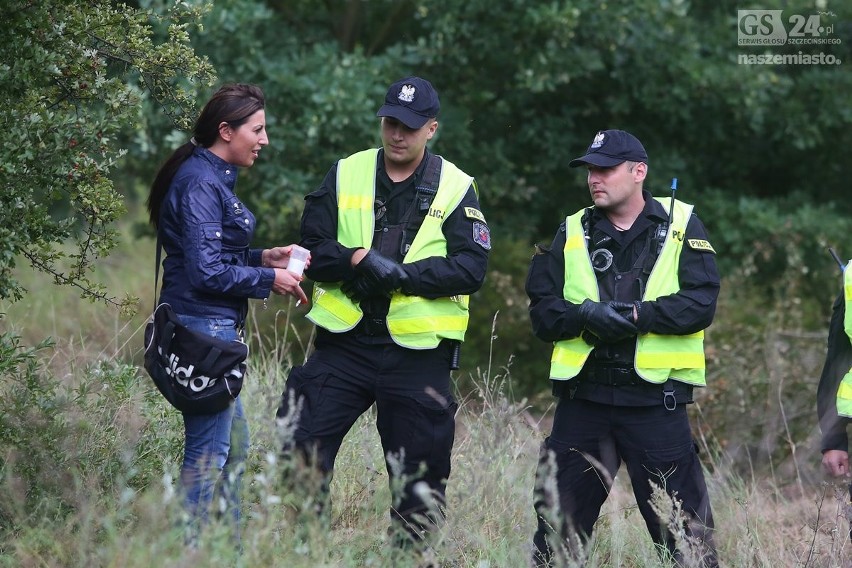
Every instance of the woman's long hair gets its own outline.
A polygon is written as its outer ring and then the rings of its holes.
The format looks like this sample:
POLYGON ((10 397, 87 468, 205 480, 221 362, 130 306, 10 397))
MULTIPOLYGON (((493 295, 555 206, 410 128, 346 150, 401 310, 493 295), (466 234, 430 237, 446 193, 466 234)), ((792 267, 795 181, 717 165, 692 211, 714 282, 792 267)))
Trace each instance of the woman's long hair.
POLYGON ((265 99, 262 90, 256 85, 238 83, 224 85, 207 101, 194 126, 192 139, 175 150, 158 171, 151 187, 147 202, 150 223, 158 230, 161 207, 172 180, 181 165, 192 153, 195 146, 210 147, 215 143, 219 134, 219 125, 224 122, 235 129, 247 121, 250 116, 265 107, 265 99))

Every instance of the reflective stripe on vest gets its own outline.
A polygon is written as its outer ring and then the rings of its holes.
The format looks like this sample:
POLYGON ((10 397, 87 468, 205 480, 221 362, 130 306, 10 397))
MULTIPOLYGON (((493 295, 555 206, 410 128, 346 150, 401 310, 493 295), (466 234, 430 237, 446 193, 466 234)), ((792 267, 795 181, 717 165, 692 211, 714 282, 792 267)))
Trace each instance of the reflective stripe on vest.
MULTIPOLYGON (((635 362, 636 372, 645 380, 655 383, 664 383, 669 377, 687 383, 700 386, 706 385, 705 379, 704 330, 688 335, 662 335, 651 333, 638 335, 635 362)), ((672 224, 669 235, 648 279, 643 300, 651 301, 660 297, 676 293, 679 289, 678 269, 687 224, 692 213, 693 206, 676 200, 672 224)), ((668 213, 670 200, 658 198, 668 213)))
MULTIPOLYGON (((374 203, 378 149, 369 149, 357 153, 338 161, 336 179, 338 215, 338 241, 346 247, 370 249, 375 222, 374 203)), ((315 324, 328 330, 337 333, 348 331, 354 328, 364 315, 359 304, 352 302, 341 290, 342 282, 315 282, 312 296, 312 306, 306 317, 315 324)))
MULTIPOLYGON (((852 417, 852 368, 844 376, 838 389, 836 405, 839 416, 852 417)), ((852 260, 847 265, 844 271, 844 291, 845 305, 844 328, 848 338, 852 341, 852 267, 852 260)))
MULTIPOLYGON (((563 251, 565 267, 565 282, 563 288, 564 299, 578 305, 588 298, 599 302, 599 291, 594 271, 590 259, 581 219, 586 210, 581 210, 566 218, 566 243, 563 251)), ((550 378, 554 380, 564 380, 576 377, 594 347, 579 337, 577 338, 559 341, 555 343, 551 359, 550 378)))
MULTIPOLYGON (((661 335, 652 333, 642 334, 638 338, 634 365, 639 376, 652 383, 663 383, 670 377, 680 381, 703 386, 705 382, 705 361, 703 347, 704 332, 699 332, 687 335, 661 335)), ((574 303, 580 303, 587 298, 598 301, 599 295, 596 278, 588 256, 581 220, 583 211, 566 218, 565 277, 566 283, 564 289, 565 299, 574 303)), ((642 300, 652 300, 679 291, 678 267, 686 226, 692 212, 692 206, 676 200, 672 223, 666 240, 649 278, 642 300)), ((571 379, 578 374, 592 349, 581 337, 556 342, 551 362, 551 379, 562 380, 571 379)), ((663 198, 656 198, 668 212, 670 200, 663 198)))
MULTIPOLYGON (((389 331, 396 344, 413 349, 428 349, 436 347, 443 338, 463 340, 468 321, 468 296, 459 296, 432 300, 416 296, 407 296, 397 292, 392 295, 387 322, 389 331)), ((375 219, 373 210, 377 148, 355 154, 338 162, 337 176, 338 222, 338 241, 345 246, 371 248, 375 219)), ((408 263, 432 256, 447 256, 446 241, 442 231, 443 220, 456 209, 474 180, 447 160, 442 159, 441 178, 430 212, 425 218, 403 262, 408 263)), ((319 283, 314 287, 313 306, 307 317, 316 324, 332 332, 345 332, 355 327, 363 315, 359 305, 351 301, 340 289, 342 283, 319 283)))
MULTIPOLYGON (((437 347, 443 338, 463 341, 468 324, 469 314, 469 297, 465 295, 429 299, 417 296, 407 296, 398 292, 392 295, 387 322, 390 335, 397 344, 412 349, 431 349, 437 347)), ((447 257, 447 242, 442 230, 443 221, 458 207, 474 180, 450 162, 442 158, 441 174, 437 194, 403 261, 409 263, 435 256, 447 257)))

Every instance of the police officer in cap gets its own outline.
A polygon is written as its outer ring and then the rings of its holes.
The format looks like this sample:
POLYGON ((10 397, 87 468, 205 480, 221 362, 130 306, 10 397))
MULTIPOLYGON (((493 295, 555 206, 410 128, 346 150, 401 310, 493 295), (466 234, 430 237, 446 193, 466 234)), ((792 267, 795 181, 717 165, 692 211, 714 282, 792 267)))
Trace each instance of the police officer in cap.
POLYGON ((454 417, 457 407, 450 387, 450 372, 457 364, 459 347, 467 329, 469 296, 483 285, 491 240, 474 179, 449 161, 425 148, 438 129, 439 98, 430 81, 412 76, 391 84, 380 110, 382 147, 364 150, 336 162, 318 189, 307 196, 301 227, 301 246, 311 250, 311 265, 305 274, 315 282, 310 320, 318 326, 313 352, 305 364, 291 369, 277 416, 296 420, 292 448, 329 481, 341 442, 358 417, 373 405, 393 494, 391 509, 392 531, 399 545, 421 540, 441 519, 455 429, 454 417))
POLYGON ((821 435, 822 464, 826 472, 833 477, 850 481, 849 454, 847 427, 852 420, 852 339, 852 268, 851 260, 843 270, 843 290, 835 301, 829 328, 826 357, 817 390, 817 406, 821 435))
POLYGON ((676 545, 666 519, 660 520, 650 504, 654 485, 683 502, 687 534, 700 544, 696 552, 706 566, 717 566, 712 538, 713 521, 705 481, 691 433, 686 404, 693 402, 693 389, 705 386, 703 331, 713 320, 720 283, 714 253, 703 225, 690 206, 678 200, 654 197, 642 187, 648 171, 648 155, 638 139, 622 129, 597 132, 585 155, 569 162, 571 167, 585 166, 593 206, 568 216, 560 226, 550 247, 538 247, 531 263, 526 284, 534 335, 554 344, 550 375, 554 394, 558 399, 551 432, 543 444, 536 476, 535 505, 539 525, 534 536, 534 563, 540 566, 583 556, 577 546, 587 541, 622 461, 626 464, 638 506, 653 541, 680 563, 686 555, 676 545))

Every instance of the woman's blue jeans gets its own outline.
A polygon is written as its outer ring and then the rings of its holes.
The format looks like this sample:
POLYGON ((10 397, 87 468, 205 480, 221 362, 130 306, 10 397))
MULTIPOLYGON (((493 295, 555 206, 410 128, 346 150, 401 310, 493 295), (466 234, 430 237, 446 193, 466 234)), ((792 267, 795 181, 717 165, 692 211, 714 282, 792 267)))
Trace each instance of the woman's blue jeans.
MULTIPOLYGON (((215 414, 197 415, 184 414, 185 438, 184 458, 181 471, 181 483, 183 491, 185 509, 189 517, 189 540, 194 541, 202 527, 207 523, 214 497, 216 502, 215 513, 217 517, 227 515, 233 525, 234 539, 239 543, 240 501, 239 490, 249 446, 249 431, 240 396, 228 408, 215 414)), ((234 340, 238 338, 235 321, 231 319, 211 318, 177 314, 181 321, 188 328, 226 340, 234 340)))

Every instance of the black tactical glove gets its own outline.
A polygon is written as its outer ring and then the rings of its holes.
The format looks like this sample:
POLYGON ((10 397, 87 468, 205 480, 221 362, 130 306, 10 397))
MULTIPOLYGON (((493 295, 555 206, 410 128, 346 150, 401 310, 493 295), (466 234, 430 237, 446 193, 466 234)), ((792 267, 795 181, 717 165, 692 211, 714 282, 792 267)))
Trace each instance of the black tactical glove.
MULTIPOLYGON (((618 313, 614 307, 607 303, 597 302, 587 299, 580 305, 579 312, 586 330, 604 343, 614 343, 637 335, 638 331, 634 324, 618 313)), ((596 344, 586 338, 584 332, 583 337, 589 344, 596 344)), ((622 303, 613 302, 617 305, 622 303)))
POLYGON ((610 301, 606 303, 613 308, 617 313, 629 321, 629 322, 634 323, 634 304, 628 302, 610 301))
POLYGON ((403 286, 408 280, 407 274, 400 264, 371 249, 355 267, 355 277, 342 285, 341 289, 352 300, 359 301, 372 296, 384 296, 389 297, 393 291, 403 286))

